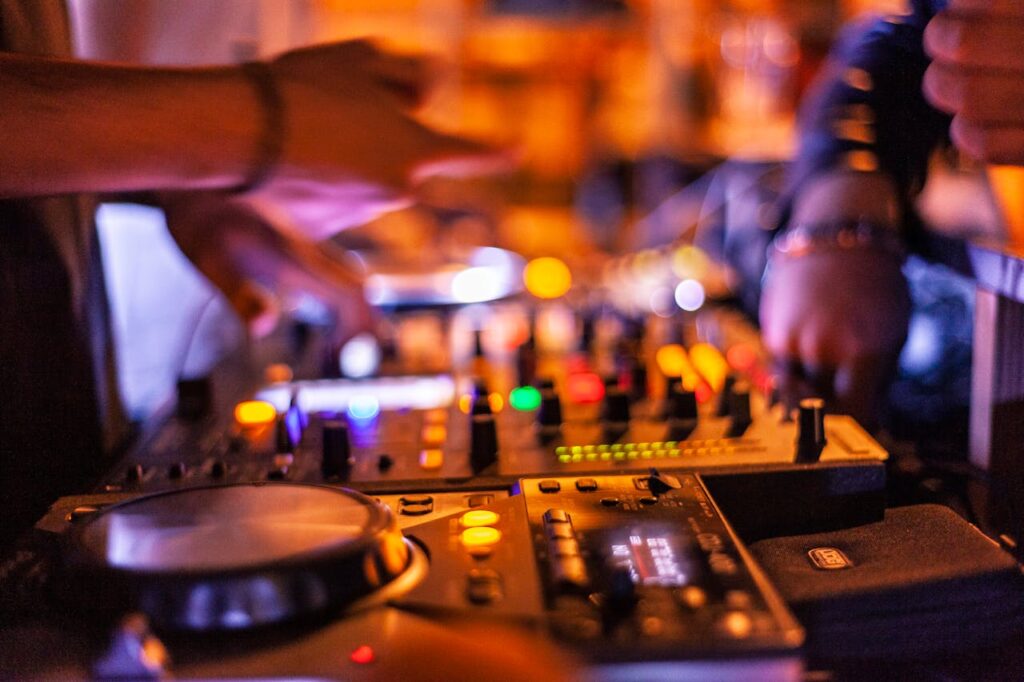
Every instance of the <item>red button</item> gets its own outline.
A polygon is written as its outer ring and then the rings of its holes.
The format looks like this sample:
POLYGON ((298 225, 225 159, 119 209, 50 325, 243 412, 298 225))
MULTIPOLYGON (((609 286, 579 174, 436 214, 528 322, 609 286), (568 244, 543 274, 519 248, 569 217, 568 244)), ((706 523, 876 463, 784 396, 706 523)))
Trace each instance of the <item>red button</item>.
POLYGON ((353 663, 362 664, 367 664, 372 663, 375 659, 373 648, 367 645, 362 645, 355 649, 350 655, 350 659, 353 663))

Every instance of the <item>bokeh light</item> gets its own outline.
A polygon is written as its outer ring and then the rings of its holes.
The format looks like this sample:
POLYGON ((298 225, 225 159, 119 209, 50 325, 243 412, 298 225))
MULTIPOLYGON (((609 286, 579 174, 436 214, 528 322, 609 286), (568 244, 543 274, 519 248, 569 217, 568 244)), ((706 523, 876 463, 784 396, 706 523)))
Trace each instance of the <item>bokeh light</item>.
POLYGON ((541 257, 530 261, 526 266, 523 273, 524 283, 528 291, 536 297, 544 299, 553 299, 565 295, 570 289, 572 282, 572 275, 567 265, 558 258, 550 257, 541 257))

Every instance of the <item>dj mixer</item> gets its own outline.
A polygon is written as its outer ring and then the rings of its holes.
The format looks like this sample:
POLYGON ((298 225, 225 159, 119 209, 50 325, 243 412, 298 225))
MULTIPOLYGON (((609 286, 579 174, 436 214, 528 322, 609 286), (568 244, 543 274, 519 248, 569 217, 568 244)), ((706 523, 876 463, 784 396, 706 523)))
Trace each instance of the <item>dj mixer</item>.
POLYGON ((432 629, 456 638, 479 622, 522 628, 565 654, 588 679, 799 679, 802 630, 743 545, 760 535, 877 520, 884 510, 884 449, 850 417, 826 414, 822 400, 806 399, 791 411, 775 401, 755 332, 735 313, 713 308, 686 318, 630 318, 603 307, 583 316, 552 303, 526 304, 514 300, 489 306, 391 310, 377 340, 358 339, 339 349, 324 330, 300 321, 226 359, 210 375, 181 381, 176 403, 152 420, 135 445, 92 492, 60 500, 37 525, 35 550, 21 552, 0 571, 8 605, 49 603, 52 612, 85 614, 91 627, 60 628, 62 641, 80 641, 69 668, 93 676, 374 678, 374 658, 402 658, 409 641, 432 629), (151 631, 165 639, 170 662, 145 658, 151 631))

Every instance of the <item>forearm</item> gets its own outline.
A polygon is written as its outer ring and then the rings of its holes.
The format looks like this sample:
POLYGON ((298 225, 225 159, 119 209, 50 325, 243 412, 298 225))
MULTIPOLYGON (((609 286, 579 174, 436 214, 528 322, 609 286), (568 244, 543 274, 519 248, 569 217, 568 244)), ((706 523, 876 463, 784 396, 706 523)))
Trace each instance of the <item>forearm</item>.
POLYGON ((75 192, 115 192, 160 189, 229 188, 243 184, 255 159, 261 120, 255 91, 238 69, 160 69, 0 55, 0 197, 33 196, 75 192))

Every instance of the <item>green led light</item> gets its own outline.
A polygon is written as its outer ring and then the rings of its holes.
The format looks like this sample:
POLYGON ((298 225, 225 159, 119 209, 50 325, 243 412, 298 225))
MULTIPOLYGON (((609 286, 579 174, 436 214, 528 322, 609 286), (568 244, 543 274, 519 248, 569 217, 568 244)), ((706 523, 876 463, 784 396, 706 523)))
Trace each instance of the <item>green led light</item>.
POLYGON ((562 454, 558 456, 559 462, 564 463, 562 464, 568 463, 572 460, 571 459, 570 455, 566 454, 562 454))
POLYGON ((596 461, 598 457, 597 453, 591 452, 586 454, 586 457, 587 461, 596 461))
POLYGON ((634 451, 636 448, 636 444, 632 443, 629 443, 624 446, 627 451, 634 451))
POLYGON ((578 463, 583 461, 583 455, 581 454, 573 454, 572 456, 572 460, 574 463, 578 463))
POLYGON ((669 451, 669 456, 672 457, 679 457, 680 455, 680 451, 678 448, 674 448, 670 450, 669 451))
POLYGON ((555 453, 560 456, 567 453, 569 449, 565 446, 559 446, 555 449, 555 453))
POLYGON ((664 444, 666 448, 671 449, 676 449, 678 445, 677 441, 669 441, 664 444))
POLYGON ((598 451, 602 453, 606 453, 609 452, 610 446, 607 444, 601 444, 597 446, 598 451))
POLYGON ((635 450, 633 451, 628 452, 628 455, 629 459, 637 459, 638 455, 638 454, 635 450))
POLYGON ((664 449, 665 445, 665 443, 661 442, 653 442, 651 445, 651 449, 655 450, 659 450, 664 449))
POLYGON ((614 453, 614 457, 615 459, 620 461, 625 459, 625 453, 621 452, 622 451, 618 451, 614 453))
POLYGON ((607 452, 602 452, 600 455, 602 461, 610 461, 611 457, 611 453, 606 451, 607 452))
POLYGON ((541 394, 537 389, 531 386, 521 386, 512 390, 509 396, 509 403, 515 409, 521 411, 530 411, 538 408, 541 403, 541 394))
POLYGON ((642 458, 647 459, 651 459, 652 455, 653 454, 651 450, 643 450, 641 454, 642 458))
POLYGON ((612 452, 618 453, 622 452, 623 448, 623 444, 613 444, 611 448, 612 452))
POLYGON ((570 449, 574 455, 578 455, 583 453, 583 449, 582 446, 574 446, 570 449))

